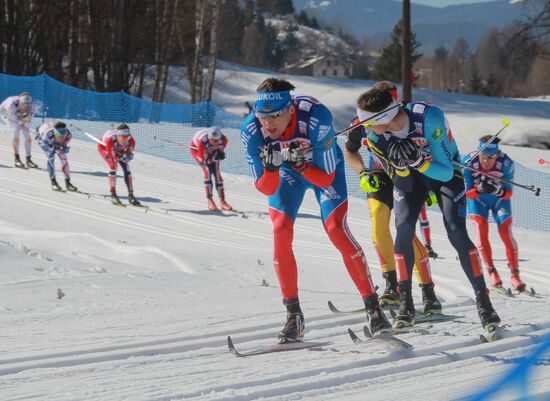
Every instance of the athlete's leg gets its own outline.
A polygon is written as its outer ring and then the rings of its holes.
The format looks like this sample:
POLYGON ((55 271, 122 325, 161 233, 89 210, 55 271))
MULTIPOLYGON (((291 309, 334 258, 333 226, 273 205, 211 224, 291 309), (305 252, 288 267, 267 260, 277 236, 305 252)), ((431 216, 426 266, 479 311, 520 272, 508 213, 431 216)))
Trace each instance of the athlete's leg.
POLYGON ((322 218, 324 227, 331 241, 340 252, 347 270, 362 297, 366 302, 370 299, 377 300, 377 297, 363 250, 350 231, 347 222, 347 212, 348 208, 347 197, 347 188, 345 180, 345 171, 342 163, 337 168, 336 174, 333 183, 327 188, 314 188, 315 195, 320 205, 322 218))
POLYGON ((127 187, 128 193, 129 195, 133 195, 133 181, 131 171, 128 163, 122 162, 124 161, 119 161, 119 163, 122 168, 124 175, 124 180, 127 187))
POLYGON ((478 251, 468 235, 466 227, 466 208, 464 182, 461 174, 455 174, 455 176, 448 182, 442 184, 436 193, 443 216, 445 226, 449 240, 457 252, 462 267, 476 293, 486 289, 478 251))
POLYGON ((426 249, 418 237, 415 234, 413 239, 414 261, 414 269, 419 285, 433 285, 433 280, 431 274, 429 262, 429 257, 426 249))
POLYGON ((298 296, 297 267, 292 245, 293 243, 293 226, 305 193, 306 187, 303 183, 298 180, 282 180, 276 193, 268 198, 269 208, 269 215, 273 225, 274 247, 273 259, 275 271, 279 282, 283 298, 283 302, 287 305, 298 303, 298 296))
POLYGON ((47 167, 48 173, 51 180, 55 179, 55 153, 52 153, 50 147, 44 143, 39 139, 37 139, 37 142, 40 148, 44 151, 48 158, 47 167))
POLYGON ((111 195, 116 196, 116 175, 118 166, 116 162, 111 154, 107 152, 106 148, 98 144, 98 150, 104 160, 105 160, 109 167, 108 179, 111 195))
POLYGON ((31 158, 31 144, 32 144, 30 131, 28 127, 24 126, 21 126, 20 130, 24 137, 24 141, 25 141, 24 145, 27 158, 31 158))
POLYGON ((391 271, 395 271, 394 252, 394 245, 392 236, 390 230, 390 223, 391 209, 384 201, 370 196, 367 201, 369 206, 372 224, 372 238, 378 257, 383 274, 391 271))
POLYGON ((61 166, 61 169, 66 179, 70 180, 70 171, 69 166, 68 159, 66 154, 62 152, 58 152, 57 154, 59 158, 61 166))
POLYGON ((419 218, 420 224, 420 229, 424 242, 425 245, 431 246, 431 237, 429 221, 428 219, 427 212, 426 204, 424 203, 420 212, 419 218))

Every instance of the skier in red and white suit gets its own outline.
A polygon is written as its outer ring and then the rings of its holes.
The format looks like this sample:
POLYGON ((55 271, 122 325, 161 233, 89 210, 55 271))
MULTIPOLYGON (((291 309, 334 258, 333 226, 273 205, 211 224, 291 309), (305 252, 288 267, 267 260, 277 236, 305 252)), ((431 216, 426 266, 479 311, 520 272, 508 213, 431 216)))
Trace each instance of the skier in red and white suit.
POLYGON ((129 125, 122 123, 114 130, 105 131, 101 136, 101 141, 104 144, 98 144, 97 150, 109 166, 109 183, 112 203, 118 205, 123 204, 117 196, 116 187, 116 176, 118 164, 122 167, 124 174, 124 178, 128 191, 128 201, 131 205, 140 206, 140 202, 134 197, 133 190, 132 176, 129 165, 134 156, 134 151, 136 144, 134 139, 130 134, 129 125))
POLYGON ((208 202, 208 209, 217 212, 218 208, 212 198, 212 185, 213 187, 212 176, 215 180, 215 185, 219 196, 221 209, 227 211, 233 209, 226 201, 223 180, 220 169, 220 161, 225 159, 225 149, 228 143, 227 137, 222 132, 219 126, 214 126, 198 131, 194 136, 189 147, 190 147, 191 154, 203 171, 204 183, 205 190, 208 202))

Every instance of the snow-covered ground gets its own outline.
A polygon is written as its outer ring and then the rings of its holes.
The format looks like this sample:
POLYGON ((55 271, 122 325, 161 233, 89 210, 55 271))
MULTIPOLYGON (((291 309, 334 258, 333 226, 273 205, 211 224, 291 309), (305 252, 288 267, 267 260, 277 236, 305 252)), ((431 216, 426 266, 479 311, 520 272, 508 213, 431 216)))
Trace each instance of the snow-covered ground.
MULTIPOLYGON (((430 212, 434 249, 443 257, 430 264, 446 312, 465 316, 453 322, 434 323, 427 334, 408 334, 400 336, 415 347, 409 352, 391 352, 374 344, 353 345, 346 331, 349 327, 360 333, 365 320, 363 315, 334 316, 327 308, 328 299, 345 310, 362 306, 336 249, 330 243, 322 227, 314 197, 308 193, 295 226, 295 251, 299 267, 301 299, 306 320, 306 339, 330 342, 320 349, 271 354, 240 359, 228 352, 226 341, 230 334, 238 348, 245 350, 272 343, 286 316, 271 261, 272 239, 265 198, 255 190, 250 177, 225 174, 228 201, 243 214, 206 212, 201 173, 196 166, 181 164, 138 153, 132 165, 137 197, 152 210, 114 207, 101 196, 107 193, 106 167, 92 143, 74 140, 69 155, 74 185, 94 196, 52 192, 46 172, 12 168, 10 137, 0 125, 0 400, 133 400, 378 400, 409 399, 451 400, 479 392, 517 366, 549 332, 550 234, 516 229, 523 278, 541 294, 542 298, 493 296, 494 304, 507 327, 502 340, 489 344, 479 344, 480 327, 471 290, 445 235, 440 213, 430 212), (66 295, 58 300, 58 288, 66 295)), ((364 200, 350 200, 349 226, 365 249, 375 282, 384 285, 370 237, 371 223, 364 200)), ((535 361, 528 387, 535 400, 550 399, 550 367, 548 357, 535 361)), ((494 254, 505 283, 509 285, 502 244, 493 225, 490 229, 494 254)), ((520 399, 517 382, 511 381, 498 400, 520 399)), ((533 150, 516 148, 515 158, 534 158, 533 150)), ((45 156, 34 146, 34 160, 45 167, 45 156)), ((503 118, 496 114, 474 117, 497 123, 503 118)), ((456 126, 472 124, 469 114, 455 120, 456 126)), ((123 179, 118 179, 119 194, 125 194, 123 179)))

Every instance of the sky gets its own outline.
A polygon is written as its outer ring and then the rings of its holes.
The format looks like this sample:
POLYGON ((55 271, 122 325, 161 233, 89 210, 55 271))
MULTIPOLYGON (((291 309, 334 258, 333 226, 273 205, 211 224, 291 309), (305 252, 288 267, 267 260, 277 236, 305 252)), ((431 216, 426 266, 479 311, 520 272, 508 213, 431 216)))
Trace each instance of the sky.
MULTIPOLYGON (((484 1, 478 0, 411 0, 411 3, 418 4, 426 5, 436 7, 444 7, 452 5, 468 4, 473 3, 477 3, 484 2, 484 1)), ((486 0, 485 2, 487 2, 491 0, 486 0)))

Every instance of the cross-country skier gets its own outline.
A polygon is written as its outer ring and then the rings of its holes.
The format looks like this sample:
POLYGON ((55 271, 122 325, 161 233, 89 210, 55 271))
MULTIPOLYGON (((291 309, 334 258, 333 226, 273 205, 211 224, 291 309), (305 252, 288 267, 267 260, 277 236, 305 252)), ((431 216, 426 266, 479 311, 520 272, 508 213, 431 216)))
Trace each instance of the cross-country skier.
POLYGON ((383 165, 384 169, 393 180, 397 232, 394 249, 400 284, 400 305, 395 324, 401 326, 415 324, 415 310, 412 296, 411 277, 414 261, 413 240, 418 216, 430 190, 434 192, 443 215, 444 223, 449 240, 457 252, 462 267, 474 289, 479 317, 484 328, 488 328, 501 322, 490 301, 489 292, 486 287, 478 251, 470 239, 466 229, 465 190, 462 172, 454 167, 453 163, 460 160, 457 146, 444 115, 440 109, 426 102, 412 102, 404 108, 399 106, 390 91, 374 87, 360 96, 357 102, 357 115, 360 120, 365 122, 369 131, 367 138, 368 144, 383 165))
MULTIPOLYGON (((502 178, 508 180, 513 180, 514 168, 514 163, 507 154, 499 150, 500 138, 495 138, 478 155, 476 150, 464 157, 463 164, 467 164, 478 170, 483 171, 486 175, 466 169, 464 169, 464 176, 466 184, 468 213, 477 230, 478 238, 478 248, 487 267, 491 281, 492 287, 502 287, 502 281, 494 265, 488 232, 489 228, 488 219, 490 211, 497 223, 499 234, 505 246, 508 264, 511 274, 511 282, 514 289, 520 292, 524 291, 526 286, 519 276, 518 247, 512 233, 512 215, 511 208, 512 186, 498 179, 502 178)), ((479 139, 479 149, 483 148, 492 137, 487 134, 479 139)))
POLYGON ((131 205, 138 206, 142 205, 134 196, 132 177, 129 164, 134 156, 134 150, 136 145, 134 137, 130 134, 130 130, 127 124, 122 123, 114 130, 108 130, 101 135, 101 140, 104 144, 98 144, 97 149, 103 158, 107 163, 110 169, 108 177, 112 203, 116 205, 122 204, 116 192, 116 177, 118 164, 120 164, 124 174, 124 178, 128 191, 128 201, 131 205))
MULTIPOLYGON (((400 304, 397 275, 394 257, 394 244, 390 230, 390 218, 393 207, 393 184, 391 178, 386 174, 380 161, 369 151, 366 156, 366 164, 359 151, 363 143, 369 149, 367 141, 363 142, 367 132, 360 126, 349 131, 345 145, 344 154, 349 164, 359 175, 361 189, 367 193, 367 198, 372 224, 372 238, 378 257, 385 281, 385 291, 380 297, 381 306, 400 304)), ((421 288, 425 313, 441 313, 442 309, 441 304, 437 298, 434 289, 434 285, 430 270, 428 253, 418 238, 415 234, 413 239, 414 255, 414 270, 421 288)), ((360 120, 354 119, 350 125, 356 125, 360 120)))
POLYGON ((391 328, 379 305, 363 250, 352 235, 346 221, 348 202, 343 157, 342 152, 335 140, 331 112, 315 99, 307 96, 292 96, 290 92, 296 88, 288 81, 275 78, 266 78, 257 89, 257 99, 254 112, 248 116, 242 128, 241 135, 256 187, 259 191, 268 196, 269 214, 273 225, 274 239, 274 266, 282 292, 283 302, 287 310, 287 322, 277 337, 279 343, 301 341, 304 333, 304 319, 298 296, 297 267, 292 247, 294 222, 307 189, 312 189, 319 204, 323 225, 331 241, 341 253, 348 272, 362 297, 367 311, 367 321, 372 333, 391 328))
POLYGON ((66 127, 66 123, 59 121, 55 122, 47 122, 40 125, 37 129, 36 140, 41 149, 46 153, 48 160, 47 168, 51 182, 52 190, 57 191, 62 191, 56 180, 55 171, 55 155, 59 158, 62 171, 65 177, 66 191, 77 191, 77 188, 71 183, 70 178, 69 165, 67 155, 69 152, 69 143, 73 136, 66 127))
POLYGON ((15 167, 25 168, 39 168, 31 159, 31 136, 29 127, 36 110, 36 107, 32 100, 32 96, 28 92, 23 92, 17 96, 11 96, 5 99, 0 105, 0 110, 3 119, 6 123, 13 136, 13 140, 12 144, 14 153, 14 163, 15 167), (20 134, 24 135, 26 158, 26 167, 22 162, 19 155, 20 134))
POLYGON ((217 212, 218 208, 212 197, 213 184, 212 179, 214 178, 216 187, 220 201, 220 206, 222 210, 232 210, 232 207, 225 201, 225 192, 223 180, 220 169, 220 161, 225 159, 225 151, 228 141, 226 136, 222 133, 221 128, 217 126, 213 126, 199 131, 195 134, 189 147, 191 154, 203 171, 204 183, 205 190, 208 203, 208 209, 217 212))

